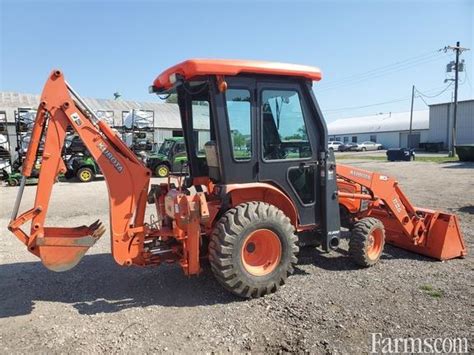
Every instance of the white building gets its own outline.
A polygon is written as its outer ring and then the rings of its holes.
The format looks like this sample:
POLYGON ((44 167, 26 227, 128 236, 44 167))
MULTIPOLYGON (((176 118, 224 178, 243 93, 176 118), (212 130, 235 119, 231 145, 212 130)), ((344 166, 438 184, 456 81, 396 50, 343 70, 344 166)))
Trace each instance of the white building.
MULTIPOLYGON (((434 143, 438 142, 443 143, 444 148, 449 148, 452 138, 454 103, 441 103, 439 104, 430 105, 429 127, 428 140, 434 143)), ((473 99, 458 102, 456 126, 456 144, 474 144, 474 101, 473 99)))
MULTIPOLYGON (((408 147, 408 138, 410 127, 410 112, 403 112, 401 113, 391 113, 368 116, 338 119, 327 124, 328 127, 329 139, 345 142, 358 142, 371 141, 381 143, 385 148, 404 147, 408 147)), ((428 142, 429 122, 429 110, 413 111, 412 130, 412 146, 417 147, 420 143, 428 142)))

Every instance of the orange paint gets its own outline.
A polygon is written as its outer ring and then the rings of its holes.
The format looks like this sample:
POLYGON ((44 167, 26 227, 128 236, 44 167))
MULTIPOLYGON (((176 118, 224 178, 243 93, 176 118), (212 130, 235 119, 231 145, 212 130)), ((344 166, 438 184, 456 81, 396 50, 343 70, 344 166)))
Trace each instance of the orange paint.
MULTIPOLYGON (((383 174, 367 171, 359 168, 338 164, 336 170, 338 178, 339 196, 339 203, 345 206, 349 212, 358 218, 370 216, 381 220, 385 228, 387 243, 424 255, 441 260, 445 260, 465 256, 467 252, 457 217, 451 214, 419 208, 412 205, 401 189, 397 181, 383 174), (360 203, 363 199, 370 201, 366 209, 360 212, 360 203), (369 192, 361 193, 363 186, 369 192)), ((377 253, 377 235, 374 235, 374 253, 377 253)))
POLYGON ((245 269, 249 273, 255 276, 264 276, 270 274, 278 265, 281 259, 282 250, 281 243, 277 235, 273 231, 266 229, 257 229, 246 237, 243 243, 241 251, 241 259, 245 269))
POLYGON ((175 83, 176 75, 180 75, 186 80, 205 75, 228 76, 234 76, 245 73, 300 77, 316 81, 321 80, 322 76, 320 69, 315 67, 284 63, 244 60, 227 60, 205 59, 191 59, 180 63, 166 70, 157 77, 153 82, 153 86, 159 90, 165 90, 171 88, 175 83))

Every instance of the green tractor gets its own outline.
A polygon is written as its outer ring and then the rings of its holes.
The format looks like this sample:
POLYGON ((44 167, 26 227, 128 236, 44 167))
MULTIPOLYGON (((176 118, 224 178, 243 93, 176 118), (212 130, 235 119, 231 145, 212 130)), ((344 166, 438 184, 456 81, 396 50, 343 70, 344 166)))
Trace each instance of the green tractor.
MULTIPOLYGON (((18 159, 10 165, 0 169, 0 181, 6 182, 10 186, 17 186, 20 184, 22 177, 21 168, 22 160, 18 159)), ((37 159, 30 177, 25 180, 26 185, 32 185, 38 183, 39 172, 41 165, 41 159, 37 159)))
POLYGON ((147 158, 147 167, 152 170, 153 174, 158 177, 167 177, 170 172, 182 172, 184 165, 187 161, 186 149, 183 137, 177 137, 173 138, 166 138, 158 150, 159 151, 152 151, 150 155, 147 158))
POLYGON ((66 138, 63 154, 63 158, 67 169, 65 176, 68 180, 76 178, 79 182, 89 182, 94 180, 97 174, 101 174, 100 169, 78 135, 71 135, 66 138))
POLYGON ((101 174, 99 167, 96 163, 94 159, 88 154, 76 153, 69 158, 66 163, 67 171, 65 175, 67 179, 77 178, 78 181, 83 182, 89 182, 94 180, 97 174, 101 174))

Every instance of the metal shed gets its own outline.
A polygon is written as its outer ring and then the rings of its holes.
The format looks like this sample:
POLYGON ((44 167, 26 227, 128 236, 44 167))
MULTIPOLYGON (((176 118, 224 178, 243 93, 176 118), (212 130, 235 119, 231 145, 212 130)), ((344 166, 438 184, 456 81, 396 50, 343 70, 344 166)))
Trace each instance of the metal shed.
MULTIPOLYGON (((448 148, 451 143, 452 137, 451 133, 453 125, 453 111, 454 105, 451 101, 446 103, 442 103, 430 105, 429 126, 428 141, 433 143, 442 142, 444 147, 448 148)), ((474 100, 471 100, 458 101, 457 117, 456 144, 474 144, 474 100)))

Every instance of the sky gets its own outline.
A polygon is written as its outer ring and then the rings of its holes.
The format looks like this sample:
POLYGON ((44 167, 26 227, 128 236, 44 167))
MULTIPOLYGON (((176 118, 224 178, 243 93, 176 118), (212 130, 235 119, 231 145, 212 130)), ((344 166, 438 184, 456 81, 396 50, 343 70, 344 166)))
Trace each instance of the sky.
MULTIPOLYGON (((123 99, 154 101, 159 100, 148 93, 148 87, 159 73, 177 62, 190 58, 226 58, 268 60, 318 66, 323 71, 323 80, 313 85, 316 96, 327 120, 381 113, 409 111, 412 85, 418 89, 414 105, 415 110, 427 109, 426 104, 451 101, 453 84, 443 80, 453 77, 446 73, 446 64, 455 58, 452 52, 437 51, 460 40, 461 46, 473 49, 474 1, 416 1, 190 1, 52 0, 46 1, 0 0, 0 90, 39 94, 50 71, 54 68, 61 68, 72 86, 84 97, 113 98, 113 93, 119 91, 123 99), (424 93, 424 103, 418 92, 424 93)), ((460 74, 459 99, 473 98, 473 50, 462 53, 466 70, 460 74)))

